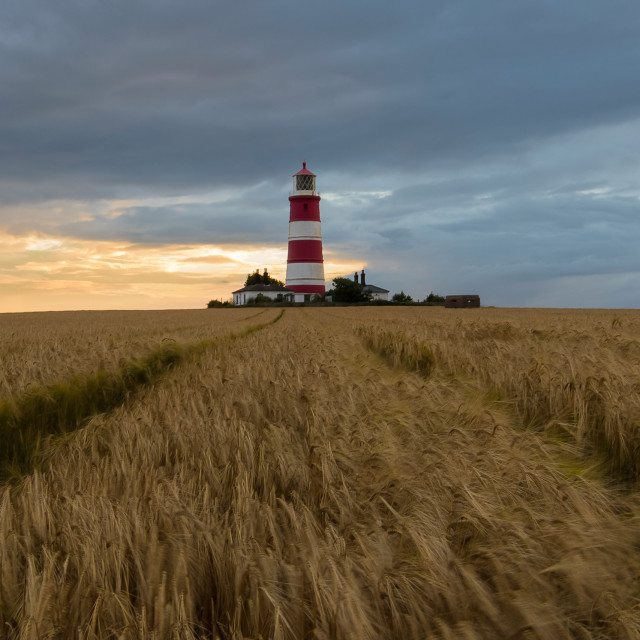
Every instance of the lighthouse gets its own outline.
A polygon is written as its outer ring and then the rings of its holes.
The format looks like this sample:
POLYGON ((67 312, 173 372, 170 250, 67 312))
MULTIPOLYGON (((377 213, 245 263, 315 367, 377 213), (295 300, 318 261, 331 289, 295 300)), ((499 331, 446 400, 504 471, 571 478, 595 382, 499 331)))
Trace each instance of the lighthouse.
POLYGON ((322 243, 319 202, 321 198, 316 191, 316 176, 306 168, 306 162, 303 161, 303 168, 293 176, 293 191, 289 198, 290 210, 286 288, 295 292, 295 302, 310 301, 314 294, 323 295, 325 290, 322 243))

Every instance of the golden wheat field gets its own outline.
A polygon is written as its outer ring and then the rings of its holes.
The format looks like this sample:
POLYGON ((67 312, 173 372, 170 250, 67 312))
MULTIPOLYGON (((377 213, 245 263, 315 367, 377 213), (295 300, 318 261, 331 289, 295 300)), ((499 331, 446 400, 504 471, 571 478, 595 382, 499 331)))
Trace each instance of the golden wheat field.
POLYGON ((262 310, 236 309, 232 318, 216 314, 208 310, 177 311, 173 310, 140 312, 130 311, 94 311, 0 314, 0 396, 20 395, 31 386, 53 383, 102 368, 115 368, 121 360, 139 356, 162 342, 190 342, 208 338, 237 326, 262 310))
POLYGON ((637 495, 640 466, 640 311, 523 310, 361 307, 47 314, 0 317, 0 638, 291 638, 573 639, 640 638, 640 506, 637 495))

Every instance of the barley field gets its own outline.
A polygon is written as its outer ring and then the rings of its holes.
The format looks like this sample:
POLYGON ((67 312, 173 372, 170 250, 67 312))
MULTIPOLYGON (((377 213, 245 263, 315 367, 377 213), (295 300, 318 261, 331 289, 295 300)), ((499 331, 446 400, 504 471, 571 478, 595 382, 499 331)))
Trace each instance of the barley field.
POLYGON ((206 339, 229 330, 266 311, 240 308, 225 314, 219 310, 161 311, 136 312, 132 311, 94 311, 0 314, 0 397, 19 396, 31 387, 56 382, 102 369, 114 369, 124 360, 133 358, 148 351, 160 343, 183 343, 206 339))
POLYGON ((292 638, 574 639, 640 638, 640 507, 637 496, 640 453, 640 311, 523 310, 362 307, 87 314, 0 316, 0 436, 0 638, 292 638))

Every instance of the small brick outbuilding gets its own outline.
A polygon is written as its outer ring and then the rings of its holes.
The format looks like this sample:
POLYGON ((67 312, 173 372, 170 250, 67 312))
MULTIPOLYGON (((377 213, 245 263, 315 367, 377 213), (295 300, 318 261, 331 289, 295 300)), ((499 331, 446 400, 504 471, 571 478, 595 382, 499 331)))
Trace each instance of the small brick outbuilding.
POLYGON ((473 295, 447 295, 444 304, 445 308, 480 308, 480 299, 479 295, 471 294, 473 295))

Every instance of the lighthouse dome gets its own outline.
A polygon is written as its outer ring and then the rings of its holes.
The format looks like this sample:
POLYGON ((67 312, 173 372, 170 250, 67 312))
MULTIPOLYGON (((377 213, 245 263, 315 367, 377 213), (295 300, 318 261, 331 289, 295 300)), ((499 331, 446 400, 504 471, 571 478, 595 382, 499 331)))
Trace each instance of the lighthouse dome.
POLYGON ((303 161, 303 167, 300 171, 293 175, 294 184, 293 185, 293 191, 294 195, 316 195, 316 176, 306 168, 306 161, 303 161))

